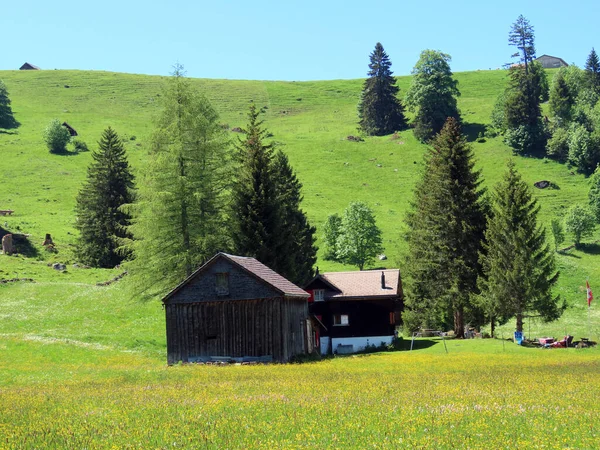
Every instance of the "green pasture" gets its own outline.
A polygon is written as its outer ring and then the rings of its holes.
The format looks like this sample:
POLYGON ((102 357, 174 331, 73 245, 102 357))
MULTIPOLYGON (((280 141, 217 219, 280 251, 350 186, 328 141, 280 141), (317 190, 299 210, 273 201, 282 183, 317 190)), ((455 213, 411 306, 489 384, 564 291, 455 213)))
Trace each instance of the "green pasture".
MULTIPOLYGON (((166 366, 164 313, 159 302, 141 303, 128 293, 126 278, 109 286, 96 286, 119 275, 121 271, 84 268, 73 258, 75 198, 91 160, 90 153, 50 154, 41 139, 44 128, 53 117, 69 123, 92 149, 104 128, 111 125, 124 140, 135 173, 143 172, 152 121, 161 95, 162 77, 83 71, 1 71, 20 128, 0 133, 0 209, 14 209, 14 215, 0 217, 0 228, 28 235, 33 247, 28 255, 0 256, 0 279, 29 278, 35 280, 0 284, 0 449, 44 448, 594 448, 599 440, 600 409, 595 404, 600 392, 598 348, 558 350, 522 348, 503 340, 447 341, 448 354, 439 340, 422 340, 415 350, 336 359, 297 365, 239 366, 166 366), (58 253, 48 253, 40 246, 46 233, 52 234, 58 253), (51 269, 54 261, 68 264, 64 273, 51 269)), ((193 79, 193 83, 211 99, 229 129, 245 125, 249 101, 265 108, 265 125, 288 156, 304 186, 304 206, 311 222, 320 229, 329 213, 341 213, 350 201, 363 200, 373 208, 382 231, 387 259, 375 265, 403 269, 405 217, 426 147, 415 141, 409 129, 396 137, 365 137, 364 143, 347 141, 348 135, 357 135, 355 111, 363 81, 282 82, 193 79)), ((458 103, 487 189, 500 180, 507 160, 512 157, 528 184, 548 179, 558 188, 533 191, 541 206, 540 223, 548 227, 552 218, 561 216, 571 204, 587 201, 587 179, 565 165, 546 159, 514 157, 499 137, 477 143, 475 139, 488 122, 496 97, 506 82, 506 71, 456 73, 462 95, 458 103)), ((524 322, 528 337, 574 335, 600 341, 600 315, 596 301, 589 312, 584 298, 586 277, 600 298, 599 234, 580 249, 556 254, 561 276, 556 290, 570 305, 561 320, 547 325, 531 317, 524 322)), ((320 251, 319 270, 351 270, 355 268, 324 261, 320 251)), ((498 329, 503 337, 510 337, 515 325, 510 323, 498 329)), ((405 93, 411 77, 399 77, 401 94, 405 93)), ((230 131, 232 142, 239 135, 230 131)))

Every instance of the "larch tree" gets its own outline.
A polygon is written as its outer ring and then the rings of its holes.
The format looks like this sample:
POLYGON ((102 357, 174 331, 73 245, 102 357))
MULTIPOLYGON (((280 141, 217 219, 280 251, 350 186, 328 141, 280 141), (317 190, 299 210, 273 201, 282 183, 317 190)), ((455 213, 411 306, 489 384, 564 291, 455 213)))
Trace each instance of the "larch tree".
POLYGON ((134 258, 128 265, 131 282, 136 294, 146 298, 155 298, 164 294, 188 276, 217 251, 226 249, 228 245, 228 234, 225 224, 226 198, 231 172, 229 144, 216 111, 205 96, 196 91, 185 77, 181 66, 177 66, 162 95, 163 108, 156 120, 154 132, 151 139, 148 163, 141 179, 138 201, 130 207, 134 221, 130 229, 134 237, 130 245, 134 258))
POLYGON ((514 163, 509 162, 508 169, 500 183, 496 187, 492 202, 493 214, 488 222, 484 251, 481 256, 484 276, 479 278, 482 302, 489 319, 502 324, 514 317, 516 318, 516 331, 523 332, 523 319, 525 315, 534 313, 546 321, 551 321, 560 317, 566 305, 560 303, 560 297, 553 295, 552 288, 557 282, 559 274, 555 267, 554 252, 546 241, 545 231, 537 225, 537 217, 539 208, 528 187, 516 170, 514 163))
POLYGON ((424 50, 412 71, 413 76, 410 87, 406 95, 406 104, 415 114, 414 123, 414 134, 419 140, 426 142, 440 132, 449 117, 459 120, 460 116, 457 105, 457 97, 461 95, 458 89, 458 82, 454 79, 449 63, 451 59, 450 55, 434 50, 424 50))
POLYGON ((288 267, 284 247, 280 238, 282 227, 281 209, 279 203, 279 190, 274 171, 274 151, 273 144, 267 141, 267 132, 259 118, 260 112, 252 103, 248 115, 248 126, 242 130, 244 136, 237 144, 237 173, 232 192, 231 226, 234 252, 240 255, 253 257, 285 277, 288 267))
POLYGON ((425 169, 416 189, 411 211, 407 217, 408 231, 406 235, 409 249, 406 265, 409 281, 406 302, 409 326, 436 326, 453 327, 456 337, 463 337, 466 323, 476 323, 481 315, 473 299, 478 294, 477 279, 481 269, 478 260, 486 225, 486 218, 479 170, 475 170, 472 150, 462 134, 457 119, 449 118, 441 131, 431 142, 432 147, 425 157, 425 169))
POLYGON ((302 186, 291 166, 287 155, 280 150, 275 154, 273 171, 276 177, 278 195, 278 203, 281 210, 281 232, 279 237, 282 242, 283 251, 287 258, 286 270, 281 274, 297 285, 301 286, 309 282, 314 275, 314 268, 317 258, 317 248, 315 244, 316 227, 311 226, 305 212, 300 208, 303 198, 301 192, 302 186))
POLYGON ((368 135, 381 136, 405 129, 407 125, 402 104, 397 95, 399 91, 396 81, 391 70, 391 62, 382 45, 377 43, 374 50, 370 55, 368 78, 364 82, 363 89, 358 107, 359 123, 360 129, 368 135))
POLYGON ((11 105, 11 101, 6 86, 2 80, 0 80, 0 128, 6 129, 10 129, 17 128, 19 124, 14 117, 11 105))
POLYGON ((112 268, 119 264, 128 256, 126 252, 120 250, 124 239, 130 239, 131 235, 126 231, 132 217, 120 208, 134 201, 134 178, 130 169, 123 144, 118 135, 112 128, 108 127, 104 131, 98 144, 98 151, 92 152, 92 161, 87 171, 87 179, 77 197, 76 212, 76 227, 80 233, 76 247, 76 251, 79 261, 93 267, 112 268))

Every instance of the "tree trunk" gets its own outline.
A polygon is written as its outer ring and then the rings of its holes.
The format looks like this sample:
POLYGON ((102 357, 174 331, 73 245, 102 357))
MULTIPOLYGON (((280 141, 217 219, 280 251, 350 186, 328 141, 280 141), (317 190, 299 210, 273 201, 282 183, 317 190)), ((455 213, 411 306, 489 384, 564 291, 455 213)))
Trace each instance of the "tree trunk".
POLYGON ((454 333, 456 338, 464 338, 464 312, 462 308, 459 308, 454 311, 454 333))
POLYGON ((523 332, 523 317, 522 313, 517 313, 516 316, 516 331, 519 332, 523 332))
POLYGON ((490 333, 492 338, 496 337, 495 336, 495 321, 494 317, 491 317, 490 326, 490 333))

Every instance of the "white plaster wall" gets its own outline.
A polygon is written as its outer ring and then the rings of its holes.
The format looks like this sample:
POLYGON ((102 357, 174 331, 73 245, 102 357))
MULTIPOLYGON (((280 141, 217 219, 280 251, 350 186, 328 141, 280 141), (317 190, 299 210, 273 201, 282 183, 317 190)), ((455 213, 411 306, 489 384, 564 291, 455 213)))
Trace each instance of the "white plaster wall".
POLYGON ((320 350, 322 355, 326 355, 328 351, 329 345, 329 337, 325 337, 323 336, 321 337, 320 338, 320 350))
MULTIPOLYGON (((356 352, 364 349, 368 345, 372 345, 379 346, 383 342, 386 344, 391 344, 394 336, 393 335, 389 336, 377 336, 359 337, 337 338, 333 338, 332 343, 332 349, 335 354, 336 348, 339 344, 344 345, 353 345, 353 351, 356 352)), ((323 354, 323 339, 326 339, 321 337, 321 348, 323 354)))

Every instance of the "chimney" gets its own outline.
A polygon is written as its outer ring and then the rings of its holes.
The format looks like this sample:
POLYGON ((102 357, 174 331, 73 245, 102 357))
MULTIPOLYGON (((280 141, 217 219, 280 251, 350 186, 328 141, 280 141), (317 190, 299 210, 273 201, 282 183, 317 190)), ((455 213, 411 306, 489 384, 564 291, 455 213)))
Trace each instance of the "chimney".
POLYGON ((381 276, 381 289, 385 289, 386 288, 385 281, 385 276, 384 271, 382 271, 381 276))

